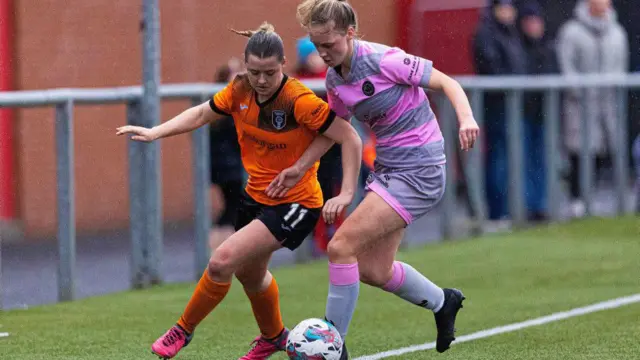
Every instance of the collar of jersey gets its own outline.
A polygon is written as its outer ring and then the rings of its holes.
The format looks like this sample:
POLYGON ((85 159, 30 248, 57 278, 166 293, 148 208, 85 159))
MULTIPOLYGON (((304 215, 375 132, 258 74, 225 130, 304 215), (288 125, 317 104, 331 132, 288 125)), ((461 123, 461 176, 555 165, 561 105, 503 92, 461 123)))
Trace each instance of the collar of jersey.
POLYGON ((334 67, 334 69, 340 79, 346 82, 350 82, 352 72, 353 73, 354 68, 358 50, 359 44, 358 40, 354 38, 353 43, 353 52, 351 62, 351 68, 349 72, 346 77, 347 78, 343 78, 341 72, 342 65, 341 64, 334 67))
POLYGON ((269 104, 276 99, 279 94, 288 80, 288 76, 285 74, 283 74, 283 78, 279 87, 275 93, 268 99, 265 101, 261 103, 259 102, 257 93, 254 90, 254 95, 256 104, 261 108, 268 105, 269 104))

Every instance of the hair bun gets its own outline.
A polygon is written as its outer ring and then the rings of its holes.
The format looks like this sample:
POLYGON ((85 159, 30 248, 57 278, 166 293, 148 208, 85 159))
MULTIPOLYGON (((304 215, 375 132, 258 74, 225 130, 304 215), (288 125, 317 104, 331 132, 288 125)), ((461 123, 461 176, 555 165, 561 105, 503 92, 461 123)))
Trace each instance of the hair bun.
POLYGON ((257 30, 248 30, 242 31, 236 30, 232 28, 229 28, 229 30, 239 35, 251 38, 251 37, 257 33, 261 32, 268 33, 275 33, 275 27, 271 24, 265 21, 260 26, 257 30))
POLYGON ((259 32, 261 31, 269 33, 270 32, 275 32, 275 27, 271 24, 265 21, 261 25, 258 29, 257 31, 259 32))

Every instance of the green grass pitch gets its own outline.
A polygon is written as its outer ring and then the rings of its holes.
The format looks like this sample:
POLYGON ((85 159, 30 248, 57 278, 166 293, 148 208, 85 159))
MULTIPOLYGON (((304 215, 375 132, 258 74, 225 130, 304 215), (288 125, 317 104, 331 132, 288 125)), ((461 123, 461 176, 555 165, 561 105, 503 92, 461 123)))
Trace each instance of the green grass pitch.
MULTIPOLYGON (((640 293, 640 217, 628 217, 617 219, 593 219, 474 239, 448 242, 404 251, 397 258, 411 264, 440 286, 462 288, 467 298, 457 324, 459 335, 534 318, 622 296, 640 293)), ((4 360, 17 359, 155 359, 150 352, 150 344, 176 321, 190 296, 195 284, 172 284, 146 290, 125 292, 67 303, 0 312, 0 331, 10 333, 10 337, 0 338, 0 358, 4 360)), ((640 307, 639 303, 455 345, 446 354, 438 354, 433 350, 402 355, 396 359, 562 359, 633 359, 640 355, 640 307)), ((356 357, 436 340, 433 317, 430 312, 408 304, 390 294, 363 285, 348 339, 350 354, 356 357)), ((176 359, 236 359, 249 349, 249 344, 258 332, 248 302, 236 281, 228 297, 197 329, 193 342, 178 355, 176 359)), ((287 326, 292 327, 301 319, 323 316, 327 289, 327 271, 326 261, 274 270, 280 286, 282 312, 287 326)), ((284 354, 272 358, 286 359, 284 354)))

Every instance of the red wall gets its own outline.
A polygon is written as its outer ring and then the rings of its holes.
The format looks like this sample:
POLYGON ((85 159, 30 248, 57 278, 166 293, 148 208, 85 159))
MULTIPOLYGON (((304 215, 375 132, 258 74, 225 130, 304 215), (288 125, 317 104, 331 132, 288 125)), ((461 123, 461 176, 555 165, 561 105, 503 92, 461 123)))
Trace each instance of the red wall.
POLYGON ((441 1, 419 0, 398 0, 398 45, 409 52, 432 60, 436 68, 446 73, 454 75, 469 74, 473 72, 473 66, 471 52, 471 42, 479 19, 480 9, 486 5, 486 0, 455 0, 441 1))
MULTIPOLYGON (((12 120, 12 111, 9 109, 0 109, 0 219, 11 219, 15 217, 14 156, 14 142, 12 120)), ((13 16, 12 0, 0 0, 0 91, 7 91, 13 89, 13 50, 12 41, 13 24, 12 20, 13 16)))

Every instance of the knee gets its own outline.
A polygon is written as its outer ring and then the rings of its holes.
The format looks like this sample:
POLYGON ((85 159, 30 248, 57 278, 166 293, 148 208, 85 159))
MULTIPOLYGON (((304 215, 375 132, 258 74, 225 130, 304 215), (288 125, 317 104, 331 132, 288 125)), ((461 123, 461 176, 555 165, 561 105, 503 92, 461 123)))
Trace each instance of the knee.
POLYGON ((225 279, 231 277, 235 271, 235 265, 233 261, 233 255, 231 250, 224 247, 220 247, 214 252, 209 261, 207 269, 209 274, 213 280, 222 278, 225 279))
POLYGON ((328 256, 329 260, 333 262, 350 258, 356 256, 355 238, 350 240, 339 231, 338 231, 331 240, 328 244, 327 251, 328 256))
POLYGON ((387 269, 386 267, 378 266, 374 265, 368 266, 359 266, 359 274, 361 282, 371 286, 381 288, 385 286, 390 280, 392 276, 392 269, 387 269))

